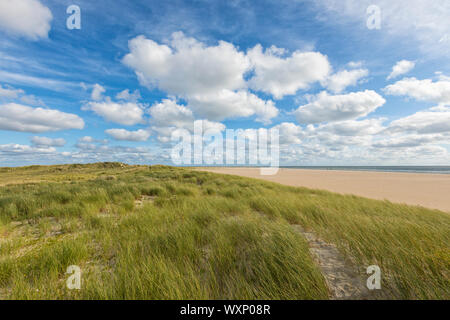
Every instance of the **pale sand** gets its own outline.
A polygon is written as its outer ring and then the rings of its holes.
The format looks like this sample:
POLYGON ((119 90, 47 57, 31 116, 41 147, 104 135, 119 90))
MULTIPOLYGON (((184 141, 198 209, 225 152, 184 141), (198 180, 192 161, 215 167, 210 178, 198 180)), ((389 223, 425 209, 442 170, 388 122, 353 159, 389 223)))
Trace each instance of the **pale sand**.
POLYGON ((258 168, 230 168, 222 167, 220 168, 196 168, 199 170, 236 175, 267 180, 291 186, 299 186, 317 189, 321 189, 344 194, 352 194, 375 199, 384 200, 384 199, 397 203, 402 203, 421 206, 440 210, 450 212, 450 175, 442 174, 408 173, 375 172, 359 171, 316 170, 302 169, 294 169, 280 168, 277 174, 272 176, 261 176, 258 168))

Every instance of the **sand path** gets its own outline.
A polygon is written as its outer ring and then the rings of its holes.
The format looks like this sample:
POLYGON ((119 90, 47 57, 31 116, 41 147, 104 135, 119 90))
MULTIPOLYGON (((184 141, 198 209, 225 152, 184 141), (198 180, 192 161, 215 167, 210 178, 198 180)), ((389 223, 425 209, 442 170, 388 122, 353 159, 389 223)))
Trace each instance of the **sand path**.
POLYGON ((333 300, 353 300, 374 299, 377 293, 369 290, 365 284, 365 280, 361 277, 356 267, 340 253, 335 245, 328 243, 317 237, 314 233, 305 231, 300 225, 292 225, 295 231, 299 232, 308 242, 311 254, 315 262, 319 267, 329 289, 329 298, 333 300))

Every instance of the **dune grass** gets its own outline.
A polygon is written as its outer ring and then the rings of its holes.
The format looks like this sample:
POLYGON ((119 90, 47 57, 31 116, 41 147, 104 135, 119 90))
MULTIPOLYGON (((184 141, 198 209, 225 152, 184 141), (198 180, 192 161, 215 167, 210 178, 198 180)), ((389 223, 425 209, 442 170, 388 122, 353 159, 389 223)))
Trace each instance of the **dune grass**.
POLYGON ((252 179, 162 166, 128 166, 116 163, 100 163, 91 165, 39 166, 20 168, 0 168, 0 252, 0 299, 327 299, 328 293, 324 279, 310 255, 307 242, 291 225, 298 224, 334 244, 357 266, 364 277, 367 266, 375 264, 381 266, 383 291, 387 297, 395 299, 450 299, 450 218, 448 214, 433 210, 302 188, 295 188, 252 179), (82 271, 82 290, 66 289, 66 270, 69 265, 79 265, 82 271))

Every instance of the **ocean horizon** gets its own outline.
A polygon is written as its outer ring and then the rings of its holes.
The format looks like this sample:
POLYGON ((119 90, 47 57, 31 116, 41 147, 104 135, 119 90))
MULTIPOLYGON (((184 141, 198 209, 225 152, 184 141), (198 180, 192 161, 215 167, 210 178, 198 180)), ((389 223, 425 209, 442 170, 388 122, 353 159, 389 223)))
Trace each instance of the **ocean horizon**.
MULTIPOLYGON (((364 171, 387 172, 393 172, 416 173, 423 173, 446 174, 450 174, 450 166, 279 166, 279 168, 295 169, 316 170, 325 170, 348 171, 364 171)), ((258 168, 263 166, 253 166, 231 165, 211 165, 203 166, 199 165, 194 167, 239 167, 258 168)), ((191 167, 190 165, 185 167, 191 167)))
POLYGON ((355 171, 366 171, 389 172, 395 172, 418 173, 425 173, 446 174, 450 174, 450 166, 280 166, 280 168, 300 169, 325 170, 355 171))

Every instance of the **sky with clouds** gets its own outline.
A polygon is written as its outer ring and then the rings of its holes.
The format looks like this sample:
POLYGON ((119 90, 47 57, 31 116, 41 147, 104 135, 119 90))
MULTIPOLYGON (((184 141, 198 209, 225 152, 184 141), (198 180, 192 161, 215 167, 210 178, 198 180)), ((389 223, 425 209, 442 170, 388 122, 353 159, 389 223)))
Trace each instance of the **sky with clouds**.
POLYGON ((315 0, 235 0, 223 1, 201 0, 130 1, 44 0, 0 0, 0 166, 108 161, 149 164, 158 163, 170 164, 171 134, 181 128, 192 132, 195 122, 224 133, 226 129, 258 130, 276 128, 280 131, 280 165, 450 165, 450 2, 446 0, 315 0), (81 29, 67 29, 67 7, 77 5, 81 10, 81 29), (373 28, 374 11, 367 9, 372 5, 379 7, 379 28, 373 28))

